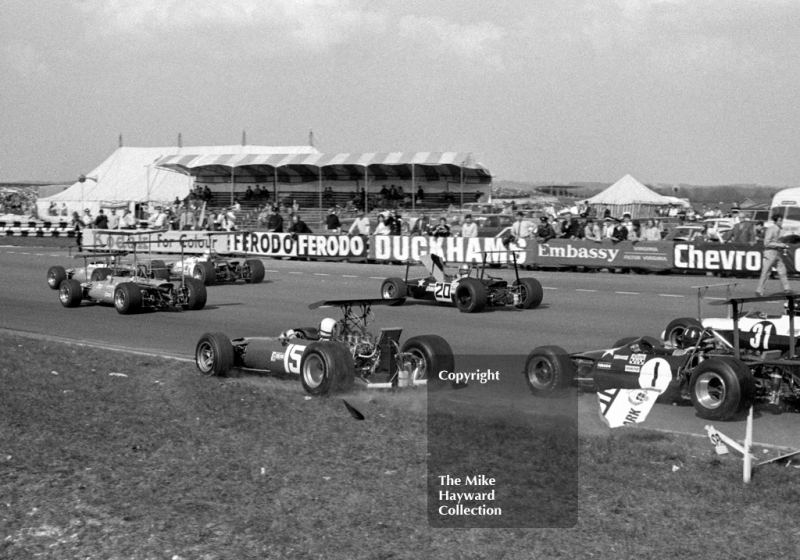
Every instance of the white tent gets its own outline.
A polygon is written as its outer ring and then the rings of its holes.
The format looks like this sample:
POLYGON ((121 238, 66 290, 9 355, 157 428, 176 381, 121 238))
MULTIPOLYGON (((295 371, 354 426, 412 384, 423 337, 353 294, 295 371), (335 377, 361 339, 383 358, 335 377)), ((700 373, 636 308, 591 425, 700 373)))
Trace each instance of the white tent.
POLYGON ((64 191, 37 201, 39 216, 46 216, 50 204, 54 202, 59 211, 64 203, 71 217, 72 212, 88 207, 95 216, 100 208, 129 207, 133 210, 134 205, 150 202, 159 203, 171 203, 176 197, 183 199, 192 187, 192 178, 156 167, 154 162, 166 156, 184 154, 312 154, 318 151, 311 146, 268 146, 235 145, 231 146, 153 147, 120 147, 98 166, 86 174, 85 182, 77 181, 64 191))
POLYGON ((657 208, 675 204, 672 197, 665 197, 653 191, 630 175, 628 174, 595 196, 578 203, 594 207, 598 215, 602 215, 608 209, 612 216, 619 217, 628 212, 634 217, 646 217, 655 216, 657 208))

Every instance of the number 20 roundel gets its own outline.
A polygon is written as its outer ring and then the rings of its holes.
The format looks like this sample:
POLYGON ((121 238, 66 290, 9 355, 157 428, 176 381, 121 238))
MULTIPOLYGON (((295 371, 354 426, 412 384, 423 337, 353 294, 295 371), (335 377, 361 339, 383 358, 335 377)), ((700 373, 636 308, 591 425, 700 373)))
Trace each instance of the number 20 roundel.
MULTIPOLYGON (((750 331, 750 336, 747 341, 750 348, 757 350, 768 350, 770 347, 770 342, 775 334, 776 329, 773 323, 766 321, 762 321, 753 325, 750 331)), ((773 345, 778 341, 772 340, 773 345)))

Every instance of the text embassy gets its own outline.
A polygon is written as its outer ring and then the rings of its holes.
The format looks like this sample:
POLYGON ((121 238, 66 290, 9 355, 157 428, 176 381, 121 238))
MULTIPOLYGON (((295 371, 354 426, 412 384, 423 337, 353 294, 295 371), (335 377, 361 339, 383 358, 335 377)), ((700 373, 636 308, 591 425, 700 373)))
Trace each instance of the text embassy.
POLYGON ((583 247, 577 248, 571 245, 565 247, 555 246, 551 246, 547 244, 538 244, 538 256, 541 257, 589 259, 598 259, 613 263, 619 253, 619 249, 603 248, 587 248, 583 247))

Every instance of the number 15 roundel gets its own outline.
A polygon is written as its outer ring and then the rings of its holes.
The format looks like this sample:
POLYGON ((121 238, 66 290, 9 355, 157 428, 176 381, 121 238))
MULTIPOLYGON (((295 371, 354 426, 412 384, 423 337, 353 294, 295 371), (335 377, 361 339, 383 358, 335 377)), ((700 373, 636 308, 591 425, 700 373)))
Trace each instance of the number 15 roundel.
POLYGON ((751 336, 748 340, 748 344, 752 349, 761 350, 767 350, 770 348, 769 344, 772 337, 775 333, 775 326, 772 322, 765 321, 754 324, 750 331, 751 336))

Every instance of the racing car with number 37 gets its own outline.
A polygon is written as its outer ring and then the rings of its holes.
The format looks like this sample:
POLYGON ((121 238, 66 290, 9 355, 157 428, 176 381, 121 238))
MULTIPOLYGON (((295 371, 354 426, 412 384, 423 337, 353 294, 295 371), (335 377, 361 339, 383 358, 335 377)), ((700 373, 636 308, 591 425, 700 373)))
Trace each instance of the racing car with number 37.
POLYGON ((416 299, 455 304, 461 312, 468 313, 479 312, 488 306, 492 307, 512 305, 519 309, 531 309, 539 306, 543 298, 543 289, 539 281, 533 278, 520 278, 514 257, 514 267, 516 279, 510 287, 506 280, 485 275, 487 253, 484 253, 484 261, 479 275, 471 276, 473 268, 470 264, 462 264, 456 277, 445 274, 443 260, 436 254, 423 256, 421 260, 430 273, 427 277, 408 279, 410 261, 407 265, 405 278, 387 278, 381 286, 381 296, 386 299, 410 297, 416 299))
POLYGON ((375 319, 370 308, 375 305, 394 305, 403 302, 381 299, 323 300, 309 305, 309 309, 339 307, 343 314, 343 319, 324 318, 317 327, 303 327, 290 329, 275 337, 250 337, 230 339, 223 333, 206 333, 200 338, 195 351, 196 365, 201 374, 208 376, 225 376, 233 367, 279 374, 299 375, 304 391, 312 395, 326 395, 349 390, 357 379, 368 388, 388 388, 426 385, 435 379, 433 375, 443 370, 452 371, 454 363, 453 353, 449 345, 442 337, 435 335, 423 335, 410 338, 401 346, 399 341, 402 328, 383 328, 377 336, 368 331, 367 326, 375 319))

